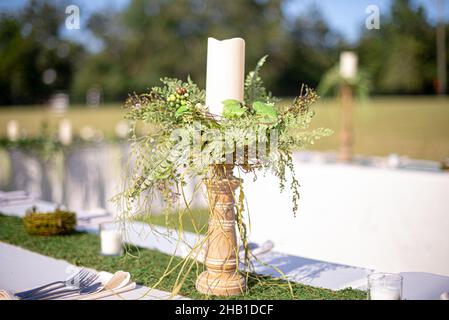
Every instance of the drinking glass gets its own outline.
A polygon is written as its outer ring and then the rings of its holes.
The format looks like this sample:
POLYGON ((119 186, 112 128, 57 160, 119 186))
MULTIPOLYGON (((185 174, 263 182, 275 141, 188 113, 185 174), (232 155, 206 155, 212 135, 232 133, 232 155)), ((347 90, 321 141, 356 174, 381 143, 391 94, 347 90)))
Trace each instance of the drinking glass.
POLYGON ((403 278, 399 274, 387 273, 373 273, 368 276, 368 300, 402 300, 402 292, 403 278))
POLYGON ((122 232, 120 225, 115 222, 107 222, 100 224, 101 251, 101 255, 123 255, 122 232))

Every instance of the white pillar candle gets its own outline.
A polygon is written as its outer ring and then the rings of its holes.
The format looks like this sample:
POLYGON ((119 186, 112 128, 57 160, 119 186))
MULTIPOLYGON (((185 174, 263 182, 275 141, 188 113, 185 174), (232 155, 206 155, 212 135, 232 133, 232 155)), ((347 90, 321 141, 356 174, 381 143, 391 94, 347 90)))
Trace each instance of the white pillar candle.
POLYGON ((64 145, 69 145, 72 141, 72 126, 70 120, 66 119, 64 119, 59 123, 59 127, 58 134, 60 142, 64 145))
POLYGON ((104 255, 121 255, 123 252, 122 238, 120 230, 112 225, 113 226, 106 227, 102 225, 100 234, 101 242, 101 253, 104 255))
POLYGON ((345 51, 340 53, 340 75, 345 79, 351 79, 355 77, 357 73, 358 65, 358 58, 356 53, 349 51, 345 51))
POLYGON ((209 112, 216 115, 221 115, 223 108, 223 101, 229 99, 237 100, 243 102, 244 94, 244 75, 245 53, 245 44, 244 40, 240 38, 236 38, 219 41, 213 38, 208 38, 207 61, 206 90, 206 105, 209 109, 209 112))
POLYGON ((370 300, 400 300, 401 296, 400 292, 398 288, 388 287, 372 287, 374 288, 370 288, 370 300))
POLYGON ((11 141, 15 141, 18 139, 19 135, 19 126, 16 120, 9 120, 7 123, 7 138, 11 141))

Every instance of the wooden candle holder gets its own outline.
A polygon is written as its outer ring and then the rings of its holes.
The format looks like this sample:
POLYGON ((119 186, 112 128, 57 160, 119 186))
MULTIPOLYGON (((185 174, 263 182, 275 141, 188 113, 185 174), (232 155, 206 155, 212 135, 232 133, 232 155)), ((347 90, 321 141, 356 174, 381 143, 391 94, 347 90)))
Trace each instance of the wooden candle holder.
POLYGON ((207 247, 205 257, 205 264, 207 270, 200 274, 196 282, 196 287, 199 292, 212 295, 227 296, 242 294, 246 287, 246 283, 245 279, 238 271, 238 252, 235 225, 235 213, 234 209, 235 203, 234 192, 239 186, 242 181, 232 175, 232 165, 216 165, 210 178, 205 180, 210 208, 210 213, 208 231, 207 247))

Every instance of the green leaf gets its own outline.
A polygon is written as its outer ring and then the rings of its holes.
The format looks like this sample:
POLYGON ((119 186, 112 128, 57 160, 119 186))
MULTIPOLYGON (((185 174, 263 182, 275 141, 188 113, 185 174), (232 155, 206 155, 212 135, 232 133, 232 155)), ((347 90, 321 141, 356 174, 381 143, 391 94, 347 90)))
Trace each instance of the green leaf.
POLYGON ((175 117, 178 118, 184 114, 185 113, 189 111, 189 107, 187 105, 183 105, 181 106, 176 110, 175 117))
POLYGON ((229 100, 225 100, 222 102, 224 106, 223 111, 223 116, 227 118, 231 118, 240 117, 246 112, 246 108, 244 108, 238 100, 228 99, 229 100))
POLYGON ((262 67, 267 59, 268 55, 264 55, 258 62, 254 70, 249 72, 245 80, 245 103, 250 106, 254 101, 261 100, 265 100, 268 96, 267 90, 265 89, 264 84, 259 74, 262 67))
POLYGON ((270 122, 275 122, 277 119, 278 114, 274 106, 274 104, 270 104, 259 101, 255 101, 252 105, 252 107, 254 110, 257 116, 262 117, 265 121, 270 122))

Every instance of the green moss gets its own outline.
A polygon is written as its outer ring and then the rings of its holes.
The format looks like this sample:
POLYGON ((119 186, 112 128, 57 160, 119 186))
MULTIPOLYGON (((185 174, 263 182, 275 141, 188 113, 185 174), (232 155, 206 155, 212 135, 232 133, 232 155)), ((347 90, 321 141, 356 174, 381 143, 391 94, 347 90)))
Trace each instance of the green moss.
MULTIPOLYGON (((170 256, 157 251, 135 248, 127 255, 123 257, 106 257, 98 254, 100 244, 98 235, 87 233, 75 233, 70 235, 49 237, 31 236, 27 234, 20 218, 0 215, 0 241, 19 246, 32 251, 59 259, 65 260, 73 264, 112 272, 120 269, 129 271, 137 283, 151 287, 159 280, 170 260, 170 256)), ((291 295, 287 282, 267 277, 259 277, 250 276, 248 283, 249 289, 245 295, 233 297, 229 299, 365 299, 366 293, 358 290, 348 289, 337 291, 313 287, 296 283, 291 283, 294 296, 291 295)), ((193 267, 181 289, 179 294, 196 299, 204 299, 211 298, 200 294, 195 289, 195 280, 198 272, 202 270, 203 266, 199 265, 193 267)), ((178 272, 174 272, 163 279, 157 288, 161 290, 172 291, 178 272)), ((181 258, 174 258, 174 263, 180 262, 181 258)))
POLYGON ((76 226, 76 214, 73 212, 65 211, 58 208, 51 212, 37 212, 35 206, 30 210, 28 211, 23 219, 24 223, 26 229, 29 234, 38 235, 47 235, 66 234, 70 233, 74 231, 76 226))

